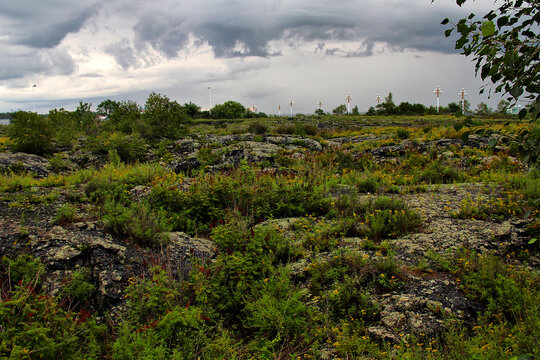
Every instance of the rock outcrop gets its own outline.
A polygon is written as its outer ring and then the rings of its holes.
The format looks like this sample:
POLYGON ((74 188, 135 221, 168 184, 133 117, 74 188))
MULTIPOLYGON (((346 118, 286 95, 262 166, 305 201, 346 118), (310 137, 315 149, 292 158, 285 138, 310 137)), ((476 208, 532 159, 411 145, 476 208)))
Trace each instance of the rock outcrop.
POLYGON ((22 153, 0 152, 0 172, 9 173, 9 172, 20 173, 32 173, 38 178, 42 178, 48 176, 50 172, 49 167, 49 161, 41 156, 30 154, 22 153))

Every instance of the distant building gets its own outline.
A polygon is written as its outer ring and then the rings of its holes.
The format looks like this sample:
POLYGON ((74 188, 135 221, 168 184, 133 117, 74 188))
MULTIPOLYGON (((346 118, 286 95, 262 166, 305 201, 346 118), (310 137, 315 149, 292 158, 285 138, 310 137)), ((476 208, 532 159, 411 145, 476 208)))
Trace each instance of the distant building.
POLYGON ((506 111, 507 114, 517 115, 523 108, 524 107, 519 104, 516 105, 512 107, 507 108, 506 111))
POLYGON ((0 119, 0 125, 10 125, 10 119, 0 119))

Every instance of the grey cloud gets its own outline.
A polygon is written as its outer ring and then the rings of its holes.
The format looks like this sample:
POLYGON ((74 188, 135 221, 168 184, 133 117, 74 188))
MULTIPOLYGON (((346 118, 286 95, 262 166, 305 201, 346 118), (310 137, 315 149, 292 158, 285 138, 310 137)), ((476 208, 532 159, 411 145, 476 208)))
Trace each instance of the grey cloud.
POLYGON ((94 78, 100 78, 104 76, 102 74, 94 73, 86 73, 78 75, 81 77, 94 78))
POLYGON ((96 12, 96 9, 89 8, 78 14, 73 14, 71 18, 61 22, 47 26, 37 25, 38 28, 43 27, 37 31, 32 31, 27 35, 21 35, 20 40, 16 43, 35 48, 51 48, 56 46, 70 33, 75 33, 79 31, 89 17, 93 16, 96 12))
POLYGON ((267 57, 271 55, 268 48, 268 44, 274 37, 271 32, 267 32, 262 29, 258 29, 252 26, 248 26, 230 25, 218 23, 208 23, 201 27, 194 29, 195 34, 206 40, 213 49, 215 56, 220 57, 241 57, 250 56, 267 57), (240 46, 241 50, 236 49, 240 46))
POLYGON ((361 43, 357 50, 348 53, 344 56, 347 57, 364 57, 373 55, 374 42, 369 40, 361 43))
POLYGON ((48 2, 33 0, 28 0, 12 1, 8 0, 0 2, 0 31, 7 36, 8 42, 12 45, 18 45, 27 46, 33 48, 53 48, 60 44, 63 39, 69 34, 78 32, 89 18, 97 14, 99 9, 98 2, 94 2, 89 5, 66 0, 59 0, 48 2))
POLYGON ((334 48, 330 49, 326 49, 325 54, 325 55, 329 56, 333 56, 341 49, 337 48, 334 48))
POLYGON ((77 67, 70 55, 65 51, 58 49, 46 49, 35 52, 21 50, 4 53, 4 56, 0 57, 0 80, 7 80, 21 78, 30 74, 68 75, 74 72, 77 67))
POLYGON ((255 2, 251 0, 216 0, 179 2, 175 0, 164 0, 158 3, 151 3, 141 0, 116 0, 109 2, 94 0, 89 4, 67 0, 1 0, 0 5, 0 33, 4 34, 7 44, 41 49, 54 48, 69 34, 78 32, 90 18, 95 17, 97 25, 103 28, 114 27, 114 23, 105 25, 109 19, 106 15, 122 13, 124 18, 133 20, 133 37, 127 36, 122 28, 120 32, 126 39, 110 43, 104 42, 103 47, 124 70, 152 64, 154 53, 147 50, 152 49, 168 59, 176 57, 208 43, 216 57, 229 58, 259 57, 264 58, 281 55, 280 48, 274 48, 277 42, 286 44, 295 51, 308 42, 318 44, 315 51, 322 56, 360 57, 372 55, 374 44, 381 43, 393 51, 402 51, 407 49, 454 53, 452 42, 443 38, 444 29, 439 23, 442 18, 464 16, 457 7, 450 11, 427 5, 425 0, 391 1, 366 0, 362 1, 296 0, 292 3, 278 0, 263 0, 255 2), (343 51, 337 48, 325 49, 327 43, 340 41, 352 42, 360 44, 356 51, 343 51))
POLYGON ((182 22, 175 19, 171 19, 163 16, 149 15, 144 15, 134 27, 136 38, 139 42, 147 43, 156 50, 162 53, 168 58, 172 58, 178 55, 178 52, 184 48, 188 43, 188 34, 183 31, 182 26, 182 22))
POLYGON ((116 61, 123 69, 127 69, 131 67, 135 67, 139 66, 141 62, 139 59, 139 57, 129 41, 125 39, 119 42, 111 44, 105 47, 105 51, 112 56, 116 61))

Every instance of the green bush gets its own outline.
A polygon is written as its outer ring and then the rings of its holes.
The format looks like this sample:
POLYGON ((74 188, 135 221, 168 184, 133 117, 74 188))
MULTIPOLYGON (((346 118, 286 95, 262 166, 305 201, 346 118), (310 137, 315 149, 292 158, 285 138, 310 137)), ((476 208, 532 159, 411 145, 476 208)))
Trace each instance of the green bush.
POLYGON ((440 161, 436 161, 430 165, 427 169, 421 172, 417 177, 418 181, 435 184, 456 182, 464 180, 465 176, 462 172, 450 166, 446 166, 440 161))
POLYGON ((12 146, 14 151, 17 151, 41 155, 50 152, 52 149, 52 141, 55 133, 54 128, 48 118, 44 117, 32 112, 19 111, 14 114, 8 129, 8 136, 12 139, 13 143, 12 146))
POLYGON ((57 213, 53 220, 55 222, 53 223, 64 225, 75 221, 77 217, 77 208, 71 204, 67 203, 58 208, 57 213))
POLYGON ((410 130, 403 128, 398 128, 396 132, 396 136, 400 139, 407 139, 409 138, 411 134, 410 130))
POLYGON ((375 240, 380 240, 384 238, 394 238, 415 230, 420 226, 421 222, 420 216, 412 210, 407 209, 405 210, 376 210, 373 212, 366 214, 364 221, 360 228, 360 232, 375 240))
POLYGON ((145 203, 133 203, 127 206, 112 200, 107 200, 104 205, 104 214, 102 218, 106 229, 113 234, 119 236, 129 238, 139 244, 147 246, 156 246, 167 240, 162 232, 170 231, 170 227, 164 219, 158 214, 151 212, 145 203))
POLYGON ((37 285, 40 281, 45 272, 45 268, 39 258, 35 258, 30 255, 19 255, 13 260, 6 257, 2 257, 2 262, 5 268, 5 272, 9 275, 12 282, 14 284, 21 282, 26 283, 30 283, 32 282, 37 285))
POLYGON ((50 359, 60 358, 79 359, 98 358, 103 355, 102 336, 105 331, 105 326, 98 326, 90 313, 84 309, 77 313, 64 310, 55 298, 37 292, 37 286, 41 280, 41 273, 42 266, 38 259, 34 260, 27 256, 21 256, 13 260, 3 260, 9 264, 11 278, 8 280, 12 285, 5 297, 0 303, 0 357, 8 359, 35 359, 39 358, 50 359), (21 275, 20 271, 26 272, 21 275))
POLYGON ((380 185, 376 178, 372 176, 368 176, 368 177, 360 179, 358 181, 356 185, 359 192, 362 193, 376 193, 380 185))
POLYGON ((256 335, 263 336, 270 339, 280 336, 282 340, 292 341, 306 334, 308 330, 309 318, 309 314, 304 301, 304 293, 297 289, 295 289, 288 276, 278 276, 267 281, 261 295, 252 302, 247 303, 245 309, 246 315, 245 326, 256 335))
POLYGON ((232 101, 228 101, 222 104, 215 105, 211 110, 212 117, 219 119, 236 119, 244 117, 246 113, 246 108, 238 102, 232 101))
POLYGON ((151 93, 146 102, 141 124, 138 130, 143 138, 149 140, 158 140, 164 138, 175 139, 187 133, 188 129, 186 125, 189 123, 189 119, 183 107, 175 101, 171 101, 168 97, 155 93, 151 93))
POLYGON ((281 124, 275 128, 275 132, 278 134, 290 134, 290 135, 294 134, 295 130, 295 126, 292 124, 281 124))
POLYGON ((349 236, 367 236, 374 240, 379 241, 385 238, 394 238, 407 233, 414 231, 419 228, 422 222, 421 217, 414 211, 408 208, 405 202, 399 199, 382 196, 361 202, 351 196, 342 196, 336 203, 334 208, 329 212, 328 216, 332 218, 341 218, 342 231, 349 236))
POLYGON ((74 271, 71 275, 68 283, 63 289, 64 294, 71 299, 81 302, 88 300, 95 289, 94 285, 88 282, 90 275, 89 269, 79 269, 74 271))
POLYGON ((294 134, 300 136, 304 136, 308 135, 313 136, 317 135, 318 131, 317 127, 313 125, 309 124, 300 123, 296 122, 294 128, 294 134))
POLYGON ((128 287, 125 289, 127 302, 129 310, 129 321, 134 324, 146 324, 151 322, 155 319, 163 316, 170 311, 178 304, 182 302, 182 298, 180 290, 180 284, 174 279, 168 276, 167 272, 162 267, 151 267, 149 278, 130 278, 128 287))
POLYGON ((127 100, 129 101, 122 101, 118 103, 115 103, 111 111, 105 124, 107 128, 111 128, 114 130, 119 131, 125 134, 130 134, 132 133, 142 126, 141 121, 141 113, 137 104, 137 103, 127 100))
POLYGON ((56 153, 50 158, 49 159, 49 167, 53 172, 58 173, 69 169, 69 165, 67 160, 64 158, 62 154, 56 153))
POLYGON ((334 162, 336 167, 341 170, 347 169, 354 170, 365 171, 373 168, 374 163, 372 159, 369 155, 361 154, 353 154, 352 152, 338 151, 336 153, 337 156, 334 162))
POLYGON ((80 134, 78 130, 75 118, 75 114, 66 110, 62 109, 54 109, 49 111, 48 118, 57 133, 54 140, 59 146, 72 147, 80 134))
POLYGON ((266 134, 268 131, 268 126, 260 122, 255 122, 251 124, 248 126, 249 132, 260 135, 266 134))
POLYGON ((228 173, 204 174, 197 176, 187 190, 172 189, 168 186, 158 185, 153 187, 149 199, 150 203, 154 209, 164 209, 174 221, 176 229, 190 232, 207 233, 211 227, 229 218, 231 214, 238 213, 250 219, 251 224, 263 221, 270 218, 301 216, 308 213, 323 214, 328 211, 330 199, 326 197, 323 187, 301 181, 300 178, 292 178, 285 175, 279 175, 260 173, 246 165, 242 168, 234 170, 228 173))
POLYGON ((94 153, 105 154, 115 151, 123 162, 128 163, 133 163, 139 161, 143 161, 146 157, 148 147, 144 139, 141 138, 139 134, 136 133, 127 135, 119 132, 114 132, 112 133, 102 133, 98 136, 88 140, 88 146, 94 153))

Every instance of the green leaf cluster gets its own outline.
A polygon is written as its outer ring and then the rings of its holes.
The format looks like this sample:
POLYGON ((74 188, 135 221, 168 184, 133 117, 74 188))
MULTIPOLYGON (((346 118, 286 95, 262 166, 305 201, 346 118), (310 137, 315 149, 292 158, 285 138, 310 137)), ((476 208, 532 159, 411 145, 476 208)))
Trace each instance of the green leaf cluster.
MULTIPOLYGON (((538 31, 540 24, 540 8, 537 0, 506 0, 496 9, 490 11, 481 20, 477 20, 474 14, 460 20, 444 32, 447 38, 455 31, 460 35, 455 44, 456 49, 461 50, 464 55, 474 57, 476 72, 484 80, 490 80, 495 88, 494 93, 502 92, 511 96, 509 100, 517 101, 522 97, 530 101, 527 109, 523 109, 519 114, 520 118, 524 118, 528 112, 535 118, 540 117, 540 38, 538 31)), ((457 0, 457 4, 461 6, 466 0, 457 0)), ((449 19, 444 19, 442 25, 450 23, 449 19)))

